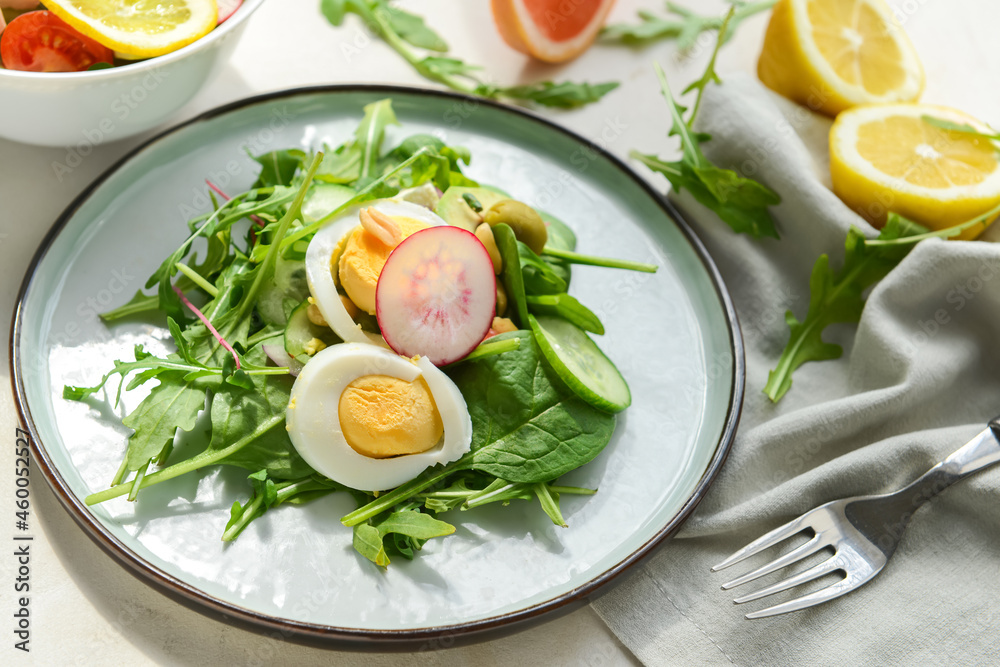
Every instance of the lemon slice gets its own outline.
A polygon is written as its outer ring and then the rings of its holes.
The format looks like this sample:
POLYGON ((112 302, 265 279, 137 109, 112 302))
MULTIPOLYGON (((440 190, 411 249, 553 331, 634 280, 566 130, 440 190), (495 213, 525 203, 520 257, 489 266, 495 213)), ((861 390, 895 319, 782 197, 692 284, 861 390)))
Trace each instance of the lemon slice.
MULTIPOLYGON (((939 106, 908 104, 861 106, 841 113, 833 124, 830 134, 830 165, 833 190, 846 204, 879 227, 884 223, 890 210, 933 229, 943 229, 976 217, 1000 202, 1000 164, 996 147, 989 139, 938 127, 926 121, 925 116, 972 127, 979 131, 993 134, 988 127, 962 112, 939 106)), ((985 228, 979 225, 963 233, 960 238, 975 238, 985 228)))
POLYGON ((924 85, 923 68, 909 39, 883 0, 779 0, 773 11, 758 64, 758 76, 765 85, 782 95, 822 113, 834 115, 845 109, 863 104, 917 101, 924 85))
POLYGON ((46 7, 77 30, 131 59, 152 57, 169 53, 195 41, 210 32, 217 24, 218 7, 215 0, 45 0, 46 7))

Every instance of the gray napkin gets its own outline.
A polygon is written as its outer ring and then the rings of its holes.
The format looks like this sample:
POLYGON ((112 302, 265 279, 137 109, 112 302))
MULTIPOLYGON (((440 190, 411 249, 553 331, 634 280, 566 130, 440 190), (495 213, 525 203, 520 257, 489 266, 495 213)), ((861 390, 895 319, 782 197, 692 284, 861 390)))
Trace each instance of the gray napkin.
MULTIPOLYGON (((819 504, 842 497, 897 490, 966 442, 1000 411, 1000 358, 993 349, 1000 334, 1000 246, 988 242, 923 241, 870 293, 860 324, 831 327, 824 337, 845 347, 842 359, 808 364, 795 373, 792 390, 775 406, 761 391, 789 336, 783 316, 787 308, 803 319, 809 302, 808 281, 814 260, 827 251, 835 268, 842 261, 844 237, 851 223, 875 233, 829 191, 826 144, 829 122, 777 96, 747 76, 734 76, 707 91, 697 127, 713 135, 704 152, 716 163, 756 177, 780 193, 783 203, 773 211, 782 239, 754 240, 735 233, 685 192, 676 198, 719 266, 736 305, 747 349, 747 389, 742 419, 731 456, 701 505, 672 542, 621 586, 597 601, 594 607, 624 643, 646 664, 824 664, 995 664, 1000 656, 995 644, 1000 617, 1000 465, 951 487, 916 513, 896 554, 878 577, 855 593, 795 614, 748 622, 742 614, 796 596, 788 594, 736 607, 719 585, 769 560, 762 555, 716 574, 709 568, 746 543, 819 504)), ((742 595, 782 578, 774 574, 736 589, 742 595)))

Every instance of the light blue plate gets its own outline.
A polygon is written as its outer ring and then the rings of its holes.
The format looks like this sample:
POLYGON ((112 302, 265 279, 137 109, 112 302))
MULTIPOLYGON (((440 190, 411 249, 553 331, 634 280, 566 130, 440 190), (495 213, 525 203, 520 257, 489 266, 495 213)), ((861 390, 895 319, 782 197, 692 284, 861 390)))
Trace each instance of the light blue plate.
POLYGON ((251 99, 209 112, 150 141, 120 162, 71 204, 47 238, 26 277, 15 321, 11 348, 18 405, 32 436, 39 467, 67 509, 97 542, 126 566, 169 595, 204 612, 304 641, 405 646, 442 637, 468 639, 514 628, 581 603, 664 541, 694 508, 724 460, 734 434, 743 392, 742 346, 732 307, 719 277, 700 244, 665 201, 616 159, 580 138, 535 116, 484 101, 426 90, 384 87, 333 87, 290 91, 251 99), (107 486, 119 466, 127 434, 119 419, 143 397, 139 390, 124 397, 123 405, 74 403, 60 398, 63 384, 93 385, 117 358, 129 358, 136 342, 155 352, 167 351, 166 331, 136 322, 106 327, 96 314, 126 302, 186 233, 186 219, 209 207, 205 178, 234 193, 250 187, 259 169, 246 152, 342 143, 356 127, 365 104, 390 96, 403 127, 390 127, 387 147, 409 134, 426 131, 472 151, 471 177, 498 186, 565 221, 578 233, 578 251, 655 263, 661 269, 654 275, 587 267, 575 268, 572 291, 601 317, 608 332, 597 341, 628 380, 635 402, 621 415, 613 441, 595 461, 564 478, 566 483, 600 489, 596 496, 564 498, 565 529, 555 528, 538 508, 524 502, 445 516, 458 527, 455 536, 430 542, 414 562, 398 559, 384 572, 358 556, 338 518, 353 508, 351 499, 338 493, 302 507, 281 507, 264 515, 228 547, 219 540, 233 503, 250 494, 244 469, 218 468, 148 488, 136 504, 119 499, 88 509, 81 499, 107 486))

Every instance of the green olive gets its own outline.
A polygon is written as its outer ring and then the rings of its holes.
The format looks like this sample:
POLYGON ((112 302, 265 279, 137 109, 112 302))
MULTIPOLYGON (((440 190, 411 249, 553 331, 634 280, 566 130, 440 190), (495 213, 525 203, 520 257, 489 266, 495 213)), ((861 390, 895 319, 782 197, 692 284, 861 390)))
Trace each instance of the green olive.
POLYGON ((503 264, 501 256, 497 247, 495 239, 490 225, 484 223, 477 226, 475 231, 475 235, 485 247, 490 257, 494 269, 494 273, 498 275, 501 273, 503 264))
POLYGON ((524 243, 537 254, 541 254, 547 241, 548 233, 544 221, 534 209, 523 203, 515 200, 507 199, 496 202, 484 215, 484 221, 492 226, 503 223, 510 226, 516 238, 524 243))
POLYGON ((496 284, 496 303, 495 312, 496 316, 501 317, 506 313, 508 301, 505 289, 499 280, 496 284))

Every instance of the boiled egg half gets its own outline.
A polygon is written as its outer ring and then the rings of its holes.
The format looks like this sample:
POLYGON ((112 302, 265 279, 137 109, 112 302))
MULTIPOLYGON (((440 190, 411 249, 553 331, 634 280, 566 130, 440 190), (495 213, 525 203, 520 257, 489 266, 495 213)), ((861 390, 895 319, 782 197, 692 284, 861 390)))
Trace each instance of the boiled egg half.
POLYGON ((425 357, 415 361, 368 343, 341 343, 324 349, 310 359, 294 382, 286 415, 286 427, 295 450, 319 473, 350 488, 368 491, 388 490, 411 480, 428 467, 456 460, 471 449, 472 425, 466 403, 457 386, 425 357))
POLYGON ((310 242, 306 252, 305 263, 309 287, 318 308, 331 329, 346 342, 371 343, 384 346, 384 340, 376 333, 364 331, 355 320, 350 311, 355 309, 375 315, 375 294, 379 276, 394 246, 388 245, 361 225, 361 210, 371 207, 390 219, 398 232, 399 240, 423 229, 448 224, 429 209, 406 201, 380 200, 349 209, 318 231, 310 242))

